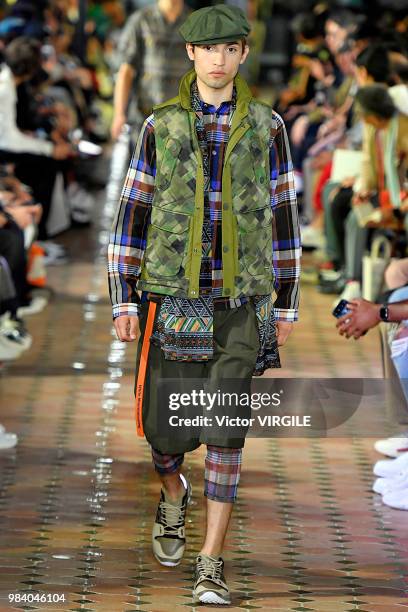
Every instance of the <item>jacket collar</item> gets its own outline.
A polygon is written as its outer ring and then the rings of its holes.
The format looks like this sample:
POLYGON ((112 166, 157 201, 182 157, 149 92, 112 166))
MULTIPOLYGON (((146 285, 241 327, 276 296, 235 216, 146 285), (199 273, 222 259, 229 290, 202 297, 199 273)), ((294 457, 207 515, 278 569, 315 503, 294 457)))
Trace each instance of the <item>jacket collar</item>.
MULTIPOLYGON (((252 94, 245 80, 238 73, 233 81, 237 92, 237 113, 242 117, 248 115, 248 110, 249 104, 252 98, 252 94)), ((189 111, 193 111, 191 100, 191 86, 196 77, 196 73, 194 69, 192 69, 182 77, 179 88, 179 98, 181 107, 189 111)))

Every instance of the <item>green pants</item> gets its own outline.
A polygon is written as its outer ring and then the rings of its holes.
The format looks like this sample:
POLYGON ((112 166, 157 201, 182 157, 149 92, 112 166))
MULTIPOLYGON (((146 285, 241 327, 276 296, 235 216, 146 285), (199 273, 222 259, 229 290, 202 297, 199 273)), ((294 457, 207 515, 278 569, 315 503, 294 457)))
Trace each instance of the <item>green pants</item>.
MULTIPOLYGON (((186 439, 172 439, 167 435, 163 436, 160 430, 161 416, 168 416, 168 408, 158 405, 158 379, 177 379, 182 385, 182 381, 189 378, 200 379, 214 389, 218 386, 218 381, 225 379, 240 379, 240 390, 245 386, 246 392, 250 393, 250 386, 259 348, 259 334, 255 309, 252 303, 248 302, 240 307, 228 310, 214 311, 214 359, 204 362, 189 362, 165 360, 161 348, 151 341, 150 346, 144 388, 142 416, 145 435, 152 447, 163 453, 181 453, 193 450, 203 444, 212 444, 229 448, 243 448, 246 437, 226 434, 224 427, 218 438, 217 428, 212 428, 209 440, 204 427, 197 437, 186 439)), ((141 334, 138 346, 136 368, 138 373, 141 350, 146 323, 149 303, 143 303, 140 319, 141 334)), ((251 408, 243 408, 245 418, 250 418, 251 408)), ((155 320, 157 320, 160 306, 156 308, 155 320)))

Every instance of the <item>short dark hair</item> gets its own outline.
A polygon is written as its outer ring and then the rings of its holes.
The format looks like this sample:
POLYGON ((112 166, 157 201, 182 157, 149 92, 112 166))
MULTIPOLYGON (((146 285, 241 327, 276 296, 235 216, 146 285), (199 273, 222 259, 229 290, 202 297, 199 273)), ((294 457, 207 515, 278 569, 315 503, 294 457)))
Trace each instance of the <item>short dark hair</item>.
POLYGON ((303 36, 307 40, 311 40, 316 38, 321 35, 321 31, 318 24, 316 17, 312 14, 308 13, 300 13, 293 18, 291 23, 291 27, 294 32, 303 36))
POLYGON ((15 77, 24 77, 32 75, 40 68, 41 62, 41 43, 35 39, 23 36, 21 36, 12 41, 6 48, 4 54, 6 63, 15 77))
POLYGON ((329 13, 325 21, 332 21, 336 23, 344 29, 348 29, 352 27, 357 25, 358 21, 355 15, 350 11, 346 9, 340 9, 329 13))
POLYGON ((358 67, 364 67, 372 78, 373 77, 375 82, 387 82, 390 74, 390 63, 387 49, 381 45, 374 45, 366 48, 357 56, 356 63, 358 67))
POLYGON ((362 111, 363 115, 374 115, 382 119, 391 119, 396 113, 396 108, 392 99, 385 86, 377 85, 369 85, 358 90, 355 99, 362 111))

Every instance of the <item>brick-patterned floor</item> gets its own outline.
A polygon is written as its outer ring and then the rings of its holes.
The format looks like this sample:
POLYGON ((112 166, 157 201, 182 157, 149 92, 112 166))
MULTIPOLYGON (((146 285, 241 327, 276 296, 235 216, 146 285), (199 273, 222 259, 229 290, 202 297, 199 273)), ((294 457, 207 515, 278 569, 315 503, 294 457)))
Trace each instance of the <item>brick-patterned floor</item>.
MULTIPOLYGON (((184 560, 177 569, 160 567, 150 555, 150 532, 159 491, 145 441, 135 436, 132 395, 135 346, 124 346, 112 335, 104 263, 107 222, 92 232, 76 231, 64 237, 72 258, 71 266, 51 269, 50 282, 57 294, 45 311, 27 320, 34 339, 32 350, 5 371, 1 380, 1 421, 21 439, 15 451, 0 452, 0 611, 15 610, 126 612, 172 612, 177 605, 191 610, 191 568, 203 534, 203 448, 189 454, 185 470, 196 483, 187 529, 188 543, 184 560), (8 593, 65 594, 65 603, 8 604, 8 593)), ((372 463, 378 458, 372 448, 372 438, 246 440, 243 474, 226 549, 226 574, 233 596, 232 610, 333 611, 392 612, 407 607, 408 513, 389 510, 370 492, 372 463)), ((359 342, 345 340, 336 335, 330 313, 332 298, 318 294, 312 285, 303 284, 300 322, 282 353, 284 368, 279 377, 381 377, 378 336, 373 332, 359 342)))

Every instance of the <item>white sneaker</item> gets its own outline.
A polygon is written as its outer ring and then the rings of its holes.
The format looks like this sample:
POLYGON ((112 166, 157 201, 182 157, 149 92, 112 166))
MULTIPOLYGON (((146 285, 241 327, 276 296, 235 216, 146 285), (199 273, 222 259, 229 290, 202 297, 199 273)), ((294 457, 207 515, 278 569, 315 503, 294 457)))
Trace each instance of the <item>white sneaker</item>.
POLYGON ((343 299, 347 301, 361 297, 361 287, 359 281, 348 281, 343 291, 340 295, 336 300, 336 303, 343 299))
POLYGON ((388 506, 395 509, 404 510, 408 510, 408 487, 404 488, 405 489, 390 492, 385 494, 382 499, 383 503, 388 506))
POLYGON ((386 494, 386 493, 403 489, 408 487, 408 472, 402 472, 401 475, 394 478, 377 478, 374 482, 372 487, 373 491, 382 495, 386 494))
POLYGON ((87 223, 91 221, 93 217, 93 210, 95 206, 95 198, 84 189, 77 183, 71 183, 67 190, 67 195, 71 212, 72 219, 80 223, 87 223))
POLYGON ((0 425, 0 435, 4 434, 6 430, 5 431, 5 427, 1 424, 0 425))
POLYGON ((18 440, 18 438, 16 434, 12 433, 2 433, 4 434, 0 434, 0 450, 4 450, 7 449, 12 448, 17 444, 18 440))
POLYGON ((52 253, 52 254, 56 253, 60 255, 66 255, 66 250, 64 246, 58 243, 54 242, 50 240, 42 241, 37 240, 36 242, 38 246, 39 246, 44 250, 46 254, 48 253, 52 253))
POLYGON ((376 451, 389 457, 398 457, 404 453, 408 451, 408 437, 390 437, 390 438, 379 440, 375 442, 374 447, 376 451))
POLYGON ((21 318, 35 314, 39 313, 46 307, 48 303, 48 299, 43 295, 34 295, 31 300, 30 303, 17 309, 17 316, 21 318))
POLYGON ((408 452, 395 459, 391 460, 381 460, 376 462, 373 469, 374 474, 379 477, 390 478, 394 478, 399 476, 400 474, 408 469, 408 452))
POLYGON ((22 322, 11 319, 8 317, 3 317, 0 323, 0 335, 10 341, 15 343, 20 346, 23 351, 27 350, 31 347, 32 343, 32 338, 25 328, 22 322))
POLYGON ((0 335, 0 361, 12 361, 19 358, 24 351, 24 349, 21 345, 14 341, 9 339, 1 334, 0 335))
POLYGON ((324 248, 326 242, 325 237, 322 231, 314 227, 309 225, 310 226, 303 226, 301 229, 301 242, 302 246, 312 248, 324 248))

